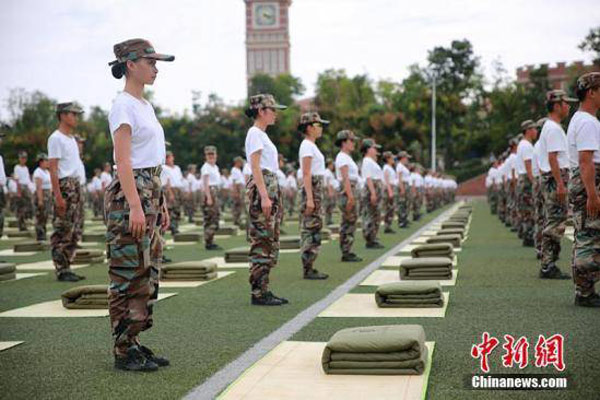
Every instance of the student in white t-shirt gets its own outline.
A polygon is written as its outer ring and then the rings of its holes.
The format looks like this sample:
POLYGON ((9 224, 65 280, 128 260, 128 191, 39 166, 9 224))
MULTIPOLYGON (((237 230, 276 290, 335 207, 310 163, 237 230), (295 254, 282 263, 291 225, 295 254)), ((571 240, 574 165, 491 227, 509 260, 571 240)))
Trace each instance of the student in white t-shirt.
POLYGON ((398 179, 395 167, 396 161, 392 152, 387 151, 383 153, 384 166, 383 169, 383 202, 385 207, 384 216, 384 220, 385 226, 384 233, 396 233, 391 227, 396 209, 395 195, 397 191, 398 179))
POLYGON ((575 306, 600 307, 600 296, 596 291, 595 286, 600 277, 598 273, 599 265, 596 255, 600 253, 600 242, 598 233, 600 229, 600 200, 598 182, 600 175, 600 124, 597 117, 600 106, 600 72, 586 73, 579 78, 576 87, 576 95, 580 102, 579 110, 571 117, 567 131, 568 152, 571 169, 571 175, 569 183, 569 200, 572 211, 575 228, 572 266, 573 278, 575 285, 575 306))
POLYGON ((295 177, 296 171, 290 166, 288 166, 286 174, 286 185, 288 192, 288 216, 292 217, 295 209, 296 199, 298 195, 298 186, 296 176, 295 177))
POLYGON ((254 120, 253 126, 248 130, 245 141, 245 151, 252 173, 247 185, 248 211, 248 234, 250 241, 250 250, 249 254, 250 268, 251 304, 255 305, 278 306, 289 303, 287 299, 278 297, 269 290, 269 275, 270 269, 276 266, 278 260, 279 246, 280 225, 283 212, 282 195, 277 179, 278 161, 278 151, 266 132, 268 126, 275 124, 278 110, 283 110, 288 107, 276 103, 272 95, 268 94, 260 94, 249 98, 249 108, 245 111, 246 115, 254 120))
POLYGON ((94 216, 97 217, 103 214, 103 208, 104 210, 103 201, 103 194, 102 183, 100 179, 101 172, 101 168, 94 168, 94 176, 92 177, 90 189, 91 189, 92 201, 92 205, 94 216))
MULTIPOLYGON (((0 239, 3 235, 4 223, 4 210, 6 205, 6 201, 8 196, 7 189, 7 178, 4 165, 4 161, 2 155, 0 155, 0 239)), ((2 144, 3 139, 5 135, 4 132, 0 132, 0 144, 2 144)))
POLYGON ((75 233, 75 239, 77 242, 81 240, 83 235, 84 226, 85 220, 85 201, 88 195, 86 185, 87 179, 86 175, 85 166, 83 162, 83 155, 85 139, 79 135, 74 135, 77 142, 80 157, 78 161, 78 177, 80 185, 81 191, 79 206, 78 218, 76 222, 75 233))
POLYGON ((195 203, 194 183, 195 179, 196 169, 197 168, 195 164, 188 164, 185 177, 182 182, 183 201, 184 211, 188 218, 189 223, 194 223, 195 203))
POLYGON ((385 247, 378 242, 377 237, 381 220, 381 212, 383 171, 377 163, 378 151, 381 147, 372 139, 364 139, 361 145, 361 151, 363 156, 361 168, 361 175, 365 182, 365 187, 363 191, 363 203, 362 214, 363 226, 362 228, 363 236, 366 242, 366 248, 371 249, 380 249, 385 247))
POLYGON ((283 209, 280 218, 280 224, 283 224, 284 219, 285 215, 285 209, 289 207, 289 202, 290 192, 289 188, 287 184, 287 178, 284 172, 285 168, 286 169, 285 165, 287 161, 283 155, 284 154, 278 154, 278 168, 276 172, 277 179, 280 190, 282 194, 282 199, 283 209))
POLYGON ((340 183, 338 194, 339 206, 341 212, 340 237, 340 247, 342 254, 341 262, 359 262, 363 260, 351 251, 352 250, 358 217, 358 198, 359 194, 357 190, 359 175, 358 167, 352 157, 358 138, 352 130, 343 130, 337 133, 335 144, 340 150, 336 156, 335 163, 336 178, 340 183))
POLYGON ((560 244, 565 231, 565 224, 568 217, 567 188, 569 180, 569 166, 567 137, 560 123, 569 116, 570 108, 569 103, 578 101, 577 99, 571 98, 563 90, 553 90, 547 93, 547 104, 548 116, 543 123, 539 140, 536 144, 538 148, 538 162, 541 173, 539 194, 544 197, 542 206, 543 224, 541 231, 540 255, 541 263, 541 276, 561 276, 551 267, 559 259, 560 244), (550 270, 550 275, 546 272, 550 270))
POLYGON ((109 308, 114 339, 115 369, 153 372, 170 363, 166 358, 157 356, 147 347, 140 344, 139 332, 152 326, 152 309, 158 288, 158 271, 162 257, 162 246, 160 231, 165 231, 169 225, 169 216, 165 204, 161 205, 161 189, 160 172, 165 160, 166 149, 163 129, 155 114, 153 106, 143 96, 145 85, 153 85, 158 73, 156 61, 173 61, 175 57, 156 53, 151 43, 143 39, 132 39, 114 45, 116 60, 110 63, 113 76, 118 79, 126 77, 124 91, 118 94, 113 103, 109 116, 109 126, 114 148, 114 160, 117 170, 115 178, 106 189, 107 245, 109 264, 109 308))
POLYGON ((220 246, 214 243, 214 236, 219 227, 220 209, 219 198, 218 194, 221 186, 222 178, 217 163, 217 150, 215 146, 205 146, 204 151, 206 161, 201 168, 201 177, 205 191, 205 198, 203 206, 203 221, 205 250, 223 250, 220 246))
POLYGON ((326 226, 333 224, 333 213, 336 203, 337 198, 336 193, 339 187, 339 183, 335 177, 334 173, 335 167, 334 160, 330 159, 327 159, 326 165, 324 189, 324 207, 325 220, 324 222, 326 226))
POLYGON ((112 167, 111 163, 107 162, 103 165, 103 170, 99 177, 101 182, 101 188, 103 193, 105 191, 107 186, 111 183, 113 179, 112 172, 112 167))
POLYGON ((35 224, 36 236, 36 240, 40 241, 44 241, 47 239, 46 230, 46 226, 52 205, 52 187, 50 174, 48 170, 48 156, 44 153, 40 153, 37 158, 38 160, 38 166, 34 171, 33 175, 34 183, 36 188, 35 193, 35 207, 36 211, 35 215, 36 219, 35 224))
POLYGON ((26 164, 27 162, 27 153, 21 150, 18 154, 19 163, 14 167, 13 174, 15 176, 15 180, 17 184, 17 191, 15 200, 16 208, 16 214, 18 222, 18 227, 19 231, 27 231, 27 220, 32 216, 32 193, 31 189, 32 183, 29 170, 26 164))
POLYGON ((523 247, 534 247, 534 216, 533 201, 532 197, 533 193, 533 176, 532 163, 534 150, 533 143, 536 139, 538 134, 537 123, 532 120, 526 120, 521 123, 521 127, 523 136, 517 147, 516 165, 518 177, 516 193, 517 195, 517 204, 519 216, 518 229, 518 235, 522 240, 523 247))
POLYGON ((56 110, 59 123, 58 129, 49 136, 47 145, 50 172, 54 197, 54 231, 51 238, 52 258, 56 270, 57 280, 62 281, 75 282, 85 278, 76 274, 70 269, 76 248, 78 236, 77 231, 81 211, 80 202, 82 194, 80 179, 80 157, 79 148, 73 132, 77 126, 79 116, 84 112, 75 102, 57 104, 56 110))
POLYGON ((398 225, 399 228, 406 228, 409 224, 408 214, 409 214, 411 198, 410 176, 410 172, 407 166, 411 157, 410 154, 405 151, 400 151, 398 154, 398 162, 396 167, 396 171, 398 180, 398 225))
POLYGON ((242 227, 241 215, 242 215, 244 207, 244 190, 246 182, 242 170, 244 163, 243 158, 238 156, 234 160, 234 164, 231 170, 231 175, 232 187, 231 191, 233 224, 242 227))
POLYGON ((165 163, 162 167, 161 176, 160 176, 165 195, 167 206, 169 213, 170 226, 169 227, 172 235, 175 235, 179 233, 179 223, 181 219, 182 195, 182 187, 184 184, 183 175, 179 166, 175 164, 175 156, 173 152, 169 151, 165 155, 165 163))
POLYGON ((322 119, 318 113, 312 112, 301 115, 298 129, 304 136, 299 149, 299 160, 302 171, 302 182, 300 211, 301 217, 301 259, 303 267, 303 278, 311 280, 322 280, 328 278, 328 274, 323 273, 314 268, 314 263, 319 253, 321 245, 321 230, 323 226, 322 213, 322 206, 325 171, 325 158, 315 143, 322 135, 324 129, 330 122, 322 119))

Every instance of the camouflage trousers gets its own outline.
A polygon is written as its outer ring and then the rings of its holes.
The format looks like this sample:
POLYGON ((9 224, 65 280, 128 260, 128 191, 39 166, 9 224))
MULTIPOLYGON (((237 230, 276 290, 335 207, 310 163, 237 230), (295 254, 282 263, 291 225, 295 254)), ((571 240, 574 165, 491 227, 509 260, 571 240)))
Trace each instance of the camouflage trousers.
MULTIPOLYGON (((587 195, 584 187, 579 168, 571 169, 571 177, 569 181, 569 202, 573 212, 574 234, 574 241, 572 259, 572 272, 577 294, 584 296, 588 296, 595 293, 595 285, 600 279, 600 218, 591 218, 587 216, 586 204, 587 202, 587 195)), ((597 189, 600 188, 600 164, 595 164, 595 184, 597 189)))
POLYGON ((333 214, 337 201, 337 196, 334 190, 331 196, 328 189, 324 189, 324 199, 325 207, 324 205, 325 213, 325 225, 329 225, 333 224, 333 214))
POLYGON ((425 190, 425 202, 426 212, 428 213, 432 212, 435 208, 435 195, 433 191, 434 190, 430 188, 425 190))
POLYGON ((270 270, 276 266, 279 255, 280 244, 279 240, 280 234, 280 226, 284 212, 282 194, 275 174, 267 170, 262 170, 266 190, 272 203, 271 213, 268 217, 263 214, 260 195, 253 177, 248 180, 246 187, 248 210, 248 234, 250 241, 250 251, 249 255, 250 269, 249 282, 251 286, 252 296, 262 297, 268 290, 270 270))
POLYGON ((212 200, 212 204, 208 205, 206 201, 204 203, 202 207, 203 213, 203 219, 204 239, 205 245, 210 245, 214 243, 214 237, 216 232, 219 228, 220 210, 220 203, 218 195, 219 190, 217 186, 210 186, 209 188, 212 200))
POLYGON ((4 189, 0 186, 0 237, 4 236, 3 235, 4 223, 4 214, 6 206, 6 198, 4 193, 4 189))
POLYGON ((363 199, 362 220, 362 230, 363 236, 367 244, 371 244, 377 242, 377 237, 380 226, 381 220, 382 190, 382 182, 379 180, 373 180, 376 196, 376 202, 374 206, 370 200, 370 191, 365 184, 365 189, 361 195, 363 199))
POLYGON ((50 189, 47 189, 42 191, 42 201, 40 205, 36 195, 35 209, 36 211, 35 215, 36 219, 35 222, 36 240, 41 241, 45 241, 47 237, 47 231, 46 227, 51 210, 52 206, 52 193, 50 189))
POLYGON ((80 196, 80 201, 78 205, 79 207, 79 211, 77 215, 78 219, 75 222, 75 238, 76 242, 79 242, 82 238, 84 228, 85 216, 85 200, 82 192, 82 196, 80 196))
POLYGON ((179 223, 181 219, 181 190, 178 188, 171 188, 173 194, 172 198, 167 197, 167 207, 169 212, 170 220, 170 226, 169 228, 173 234, 178 231, 179 223))
POLYGON ((506 221, 506 189, 504 184, 500 184, 498 188, 498 207, 497 205, 498 217, 501 222, 505 223, 506 221))
POLYGON ((541 257, 542 246, 543 232, 545 222, 544 211, 544 195, 541 188, 541 176, 535 178, 533 187, 534 207, 534 220, 535 224, 534 231, 534 240, 536 251, 541 257))
POLYGON ((489 201, 490 209, 491 214, 495 215, 498 211, 498 192, 496 186, 492 184, 489 189, 489 193, 488 197, 489 201))
POLYGON ((104 202, 105 216, 107 223, 106 241, 109 264, 109 307, 111 328, 114 339, 114 355, 124 355, 129 347, 139 343, 139 333, 150 328, 153 324, 153 304, 157 301, 159 288, 158 275, 162 253, 162 243, 159 228, 162 217, 163 197, 161 190, 160 167, 133 170, 135 183, 145 217, 146 223, 144 235, 140 240, 133 238, 129 229, 130 208, 118 177, 115 177, 106 189, 104 202))
POLYGON ((508 181, 507 185, 506 200, 506 221, 507 226, 517 227, 517 219, 518 221, 516 203, 515 188, 512 183, 512 181, 508 181))
POLYGON ((77 178, 64 178, 59 181, 61 194, 66 204, 65 212, 63 216, 58 215, 55 202, 54 207, 53 223, 54 231, 51 237, 51 249, 52 258, 56 271, 57 275, 70 271, 70 266, 75 254, 77 243, 77 239, 75 229, 75 224, 79 219, 81 195, 81 188, 77 178))
POLYGON ((300 211, 301 219, 301 257, 304 273, 306 273, 312 269, 321 247, 321 231, 323 227, 322 209, 323 187, 324 180, 322 176, 312 176, 312 193, 314 208, 310 215, 305 215, 307 199, 305 188, 302 188, 301 193, 300 211))
POLYGON ((16 198, 16 214, 18 222, 18 230, 23 231, 27 229, 26 222, 32 215, 32 209, 33 205, 32 194, 28 187, 21 187, 21 192, 20 196, 16 198))
POLYGON ((412 203, 413 221, 420 219, 421 215, 421 210, 423 202, 423 196, 422 189, 418 187, 413 188, 415 189, 414 193, 412 193, 412 203))
POLYGON ((518 227, 521 238, 525 241, 533 243, 534 225, 534 215, 533 192, 533 186, 526 173, 519 176, 517 184, 518 207, 519 221, 519 225, 518 227))
POLYGON ((295 208, 296 199, 297 195, 297 190, 288 189, 286 196, 287 209, 289 217, 290 216, 292 216, 295 208))
POLYGON ((244 191, 240 187, 239 193, 232 195, 232 210, 233 224, 238 226, 242 226, 242 222, 241 217, 244 211, 244 191))
POLYGON ((398 186, 396 192, 397 199, 396 204, 397 202, 398 226, 401 227, 405 227, 408 223, 408 210, 409 204, 410 188, 405 182, 405 187, 404 194, 401 193, 398 186))
POLYGON ((387 189, 383 189, 382 198, 383 196, 384 210, 384 225, 385 229, 391 229, 391 228, 396 210, 396 197, 397 187, 392 185, 392 195, 390 198, 388 195, 387 189))
MULTIPOLYGON (((542 232, 541 259, 542 267, 557 261, 561 250, 561 241, 564 235, 568 216, 568 207, 567 202, 563 203, 560 202, 557 195, 557 184, 551 172, 541 174, 540 183, 540 189, 544 197, 544 227, 542 232)), ((569 171, 565 168, 560 171, 561 179, 567 188, 569 179, 569 171)))
POLYGON ((92 202, 93 212, 94 216, 100 216, 104 214, 104 192, 103 190, 99 190, 92 194, 92 202))
POLYGON ((188 217, 188 221, 192 222, 194 218, 195 211, 194 194, 193 192, 182 192, 182 194, 183 200, 182 198, 184 212, 187 217, 188 217))
POLYGON ((355 181, 350 183, 350 184, 353 197, 355 202, 353 207, 348 208, 348 197, 344 191, 343 184, 341 185, 338 193, 339 207, 341 213, 340 236, 340 248, 343 255, 346 255, 352 253, 352 249, 354 242, 354 237, 356 230, 356 225, 358 218, 358 199, 356 185, 355 181))

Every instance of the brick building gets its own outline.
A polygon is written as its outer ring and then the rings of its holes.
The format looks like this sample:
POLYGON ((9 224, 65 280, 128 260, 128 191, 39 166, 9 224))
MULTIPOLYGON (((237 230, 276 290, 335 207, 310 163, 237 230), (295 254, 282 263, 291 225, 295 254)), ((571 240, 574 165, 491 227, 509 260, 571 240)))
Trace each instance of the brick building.
POLYGON ((564 62, 558 62, 555 66, 551 66, 548 64, 542 64, 539 66, 529 65, 517 68, 517 82, 523 84, 529 83, 530 77, 530 73, 534 68, 547 67, 548 69, 548 77, 550 85, 554 89, 568 90, 570 85, 576 77, 588 72, 595 71, 600 71, 599 67, 593 64, 586 64, 582 61, 577 61, 568 65, 564 62))

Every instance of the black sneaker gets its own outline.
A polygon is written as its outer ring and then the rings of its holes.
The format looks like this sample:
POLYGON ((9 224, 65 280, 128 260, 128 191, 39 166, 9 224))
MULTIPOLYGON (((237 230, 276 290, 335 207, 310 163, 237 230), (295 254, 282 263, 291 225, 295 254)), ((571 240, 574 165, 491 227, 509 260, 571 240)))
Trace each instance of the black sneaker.
POLYGON ((256 296, 252 295, 251 298, 251 305, 268 306, 280 306, 284 304, 283 300, 278 298, 275 298, 269 291, 262 296, 256 296))
POLYGON ((522 245, 525 247, 534 247, 535 245, 533 239, 525 238, 524 240, 523 238, 522 245))
POLYGON ((283 303, 281 304, 289 304, 289 301, 285 298, 279 297, 273 294, 272 292, 268 291, 266 294, 274 298, 275 299, 279 300, 283 303))
POLYGON ((72 275, 73 275, 79 280, 84 280, 86 279, 85 276, 74 274, 76 273, 72 273, 72 275))
POLYGON ((576 295, 574 304, 577 306, 586 307, 600 307, 600 296, 596 293, 593 294, 589 296, 586 296, 576 295))
POLYGON ((568 273, 563 273, 556 265, 552 264, 551 264, 546 268, 542 268, 540 271, 539 277, 542 279, 553 279, 562 280, 571 279, 571 277, 568 273))
POLYGON ((400 229, 404 229, 408 227, 408 223, 401 223, 403 224, 399 224, 398 226, 400 229))
POLYGON ((216 244, 212 243, 213 244, 209 244, 205 245, 205 249, 208 250, 222 250, 222 247, 216 244))
POLYGON ((143 353, 137 346, 132 346, 127 350, 127 354, 124 356, 115 356, 115 361, 114 365, 116 369, 124 370, 128 371, 151 372, 157 371, 159 367, 156 363, 148 359, 143 353))
POLYGON ((366 246, 367 249, 382 249, 386 247, 384 246, 378 242, 373 242, 371 243, 367 243, 366 246))
POLYGON ((153 362, 159 366, 160 367, 162 367, 170 365, 170 363, 168 359, 164 357, 156 356, 152 350, 151 351, 148 347, 141 345, 139 345, 139 349, 142 353, 149 361, 153 362))
POLYGON ((58 282, 59 281, 66 282, 77 282, 80 280, 79 276, 78 276, 73 273, 69 271, 67 272, 60 273, 57 277, 58 282))
POLYGON ((384 231, 384 233, 389 234, 393 234, 397 233, 392 229, 390 228, 386 228, 384 231))
POLYGON ((360 262, 364 260, 356 255, 353 253, 349 253, 347 254, 343 254, 341 260, 343 262, 360 262))
POLYGON ((328 274, 322 273, 315 269, 311 269, 309 270, 304 272, 304 276, 303 277, 304 279, 313 280, 324 280, 328 278, 329 276, 328 274))

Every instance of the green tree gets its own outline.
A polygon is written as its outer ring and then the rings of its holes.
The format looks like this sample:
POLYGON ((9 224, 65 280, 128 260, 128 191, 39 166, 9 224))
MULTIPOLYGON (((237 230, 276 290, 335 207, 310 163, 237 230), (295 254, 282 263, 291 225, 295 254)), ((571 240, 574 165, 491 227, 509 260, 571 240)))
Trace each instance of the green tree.
POLYGON ((581 50, 591 52, 594 54, 594 64, 600 67, 600 26, 592 28, 582 42, 578 46, 581 50))

